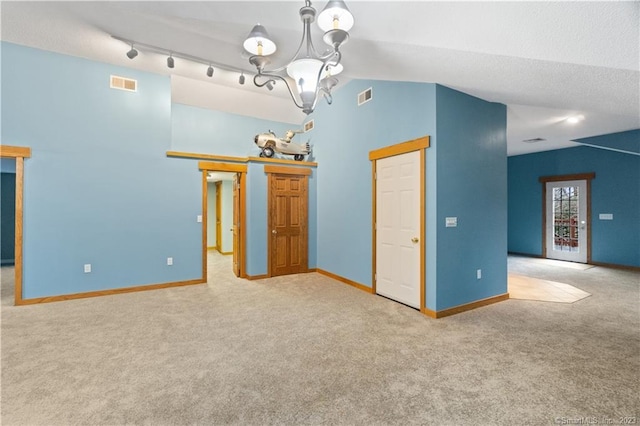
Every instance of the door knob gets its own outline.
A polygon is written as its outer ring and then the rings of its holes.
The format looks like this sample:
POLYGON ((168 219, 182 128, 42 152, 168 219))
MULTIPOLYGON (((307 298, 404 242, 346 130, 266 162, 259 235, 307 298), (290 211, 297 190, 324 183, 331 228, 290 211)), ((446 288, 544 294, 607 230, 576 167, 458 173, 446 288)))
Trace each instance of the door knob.
POLYGON ((277 232, 274 228, 274 230, 272 230, 272 234, 277 234, 277 232))
POLYGON ((411 239, 412 243, 414 243, 414 244, 419 242, 419 238, 417 237, 415 237, 411 239))

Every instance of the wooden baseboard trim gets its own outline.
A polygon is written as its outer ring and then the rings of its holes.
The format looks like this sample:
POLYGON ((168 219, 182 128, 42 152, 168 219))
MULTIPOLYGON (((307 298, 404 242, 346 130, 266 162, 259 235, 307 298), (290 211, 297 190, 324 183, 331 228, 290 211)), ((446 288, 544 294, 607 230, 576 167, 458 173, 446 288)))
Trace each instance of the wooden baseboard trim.
POLYGON ((596 262, 592 261, 588 263, 591 265, 616 269, 627 270, 631 271, 640 272, 640 267, 627 265, 613 264, 600 262, 596 262))
POLYGON ((138 286, 96 291, 70 294, 28 299, 22 299, 17 302, 16 305, 29 305, 63 301, 87 298, 106 296, 127 293, 163 289, 177 287, 192 285, 202 284, 206 283, 206 280, 200 279, 193 280, 138 286))
POLYGON ((225 255, 225 256, 229 255, 233 255, 233 251, 229 252, 220 252, 221 255, 225 255))
POLYGON ((435 311, 425 308, 421 312, 427 316, 437 319, 453 315, 488 305, 509 299, 509 293, 499 295, 466 304, 457 306, 443 310, 439 311, 435 311))
POLYGON ((261 275, 257 275, 251 276, 252 275, 247 275, 243 278, 245 278, 249 280, 259 280, 267 278, 269 278, 269 275, 267 274, 263 274, 261 275))
POLYGON ((318 272, 318 269, 316 268, 309 268, 307 272, 311 273, 312 272, 318 272))
POLYGON ((319 268, 315 268, 316 272, 336 280, 354 287, 360 290, 364 291, 368 293, 373 294, 373 289, 364 285, 332 273, 319 268))

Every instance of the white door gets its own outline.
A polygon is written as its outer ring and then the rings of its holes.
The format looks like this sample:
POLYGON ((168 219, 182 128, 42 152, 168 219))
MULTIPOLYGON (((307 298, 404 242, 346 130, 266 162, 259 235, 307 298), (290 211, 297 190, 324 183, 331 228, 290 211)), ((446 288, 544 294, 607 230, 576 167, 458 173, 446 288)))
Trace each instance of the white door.
POLYGON ((583 263, 587 262, 587 212, 587 184, 585 180, 546 182, 546 252, 548 258, 583 263))
POLYGON ((420 151, 407 153, 377 160, 376 167, 377 176, 376 188, 376 293, 416 308, 420 309, 420 246, 419 242, 420 230, 420 151))

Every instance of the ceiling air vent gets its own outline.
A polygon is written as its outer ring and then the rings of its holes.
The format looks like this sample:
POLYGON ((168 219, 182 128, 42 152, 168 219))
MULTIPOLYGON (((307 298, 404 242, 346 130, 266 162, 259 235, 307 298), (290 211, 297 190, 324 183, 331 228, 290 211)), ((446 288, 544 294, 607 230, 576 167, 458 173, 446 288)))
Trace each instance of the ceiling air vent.
POLYGON ((546 139, 542 138, 535 138, 531 139, 524 140, 521 142, 528 143, 536 143, 546 141, 546 139))
POLYGON ((358 106, 359 106, 371 100, 372 98, 372 88, 369 88, 364 91, 358 94, 358 106))
POLYGON ((136 92, 137 90, 137 80, 127 78, 118 76, 111 75, 110 82, 110 88, 136 92))
POLYGON ((314 120, 312 119, 304 124, 304 132, 307 132, 313 129, 314 127, 314 120))

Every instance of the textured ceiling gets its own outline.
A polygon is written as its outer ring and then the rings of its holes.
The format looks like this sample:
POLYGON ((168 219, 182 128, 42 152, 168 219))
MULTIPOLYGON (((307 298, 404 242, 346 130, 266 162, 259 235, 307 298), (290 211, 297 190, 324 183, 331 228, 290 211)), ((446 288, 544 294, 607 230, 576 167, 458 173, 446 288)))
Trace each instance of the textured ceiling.
MULTIPOLYGON (((640 127, 640 2, 376 2, 348 1, 356 20, 349 43, 343 47, 345 71, 339 79, 378 79, 439 83, 487 100, 506 104, 508 113, 508 151, 510 155, 577 145, 570 140, 640 127), (564 120, 573 114, 583 114, 584 120, 575 126, 564 120), (542 137, 545 142, 525 143, 521 141, 542 137)), ((166 69, 164 56, 142 52, 134 61, 126 58, 127 45, 110 37, 114 35, 208 59, 237 68, 251 70, 240 44, 257 21, 265 25, 279 47, 273 62, 286 61, 297 47, 301 33, 298 11, 303 2, 166 2, 1 2, 1 37, 6 41, 164 74, 172 73, 173 98, 178 102, 299 124, 305 116, 291 104, 281 86, 272 92, 237 83, 237 74, 217 70, 212 80, 206 77, 202 66, 177 60, 175 70, 166 69)), ((325 2, 315 4, 321 10, 325 2)))

